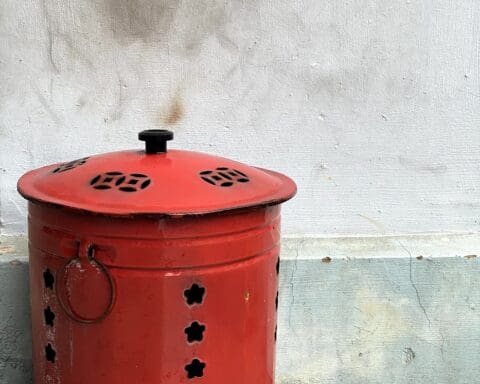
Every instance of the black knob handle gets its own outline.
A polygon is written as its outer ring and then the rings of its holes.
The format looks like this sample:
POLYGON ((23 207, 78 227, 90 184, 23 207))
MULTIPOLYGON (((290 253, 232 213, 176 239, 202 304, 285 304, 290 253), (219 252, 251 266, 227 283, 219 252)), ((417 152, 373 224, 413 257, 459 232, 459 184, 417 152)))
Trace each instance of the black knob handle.
POLYGON ((162 153, 167 152, 167 141, 172 140, 173 138, 173 132, 168 130, 153 129, 151 130, 147 130, 141 131, 138 135, 139 140, 145 141, 145 152, 148 154, 162 153))

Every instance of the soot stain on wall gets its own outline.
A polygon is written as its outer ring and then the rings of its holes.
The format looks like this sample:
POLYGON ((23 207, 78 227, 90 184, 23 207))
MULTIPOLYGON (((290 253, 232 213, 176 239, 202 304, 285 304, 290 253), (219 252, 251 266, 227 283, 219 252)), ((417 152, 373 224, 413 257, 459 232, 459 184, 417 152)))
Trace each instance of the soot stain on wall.
POLYGON ((227 14, 224 2, 217 0, 205 0, 200 7, 196 1, 190 0, 183 1, 175 0, 105 0, 107 22, 111 29, 116 40, 123 45, 129 44, 136 40, 141 40, 146 43, 168 43, 168 48, 183 54, 197 54, 204 40, 218 31, 227 22, 227 14))
POLYGON ((176 124, 181 121, 184 116, 185 111, 184 106, 182 99, 178 93, 172 98, 170 103, 167 108, 160 111, 160 125, 165 126, 171 126, 176 124))
POLYGON ((146 41, 151 39, 155 33, 163 34, 168 31, 175 17, 175 14, 179 4, 179 0, 163 0, 159 1, 149 0, 107 0, 106 3, 108 13, 111 17, 111 28, 118 40, 124 40, 132 38, 138 38, 146 41))

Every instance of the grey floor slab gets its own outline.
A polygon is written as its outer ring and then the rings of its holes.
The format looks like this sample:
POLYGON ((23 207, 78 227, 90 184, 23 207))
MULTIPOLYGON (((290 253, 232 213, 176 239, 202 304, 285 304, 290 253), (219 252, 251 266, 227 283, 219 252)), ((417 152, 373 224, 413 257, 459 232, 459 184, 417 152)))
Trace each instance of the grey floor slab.
POLYGON ((416 259, 393 259, 323 260, 289 260, 282 264, 279 316, 278 375, 280 384, 320 383, 369 384, 401 383, 464 384, 480 383, 480 263, 477 257, 467 258, 416 259))

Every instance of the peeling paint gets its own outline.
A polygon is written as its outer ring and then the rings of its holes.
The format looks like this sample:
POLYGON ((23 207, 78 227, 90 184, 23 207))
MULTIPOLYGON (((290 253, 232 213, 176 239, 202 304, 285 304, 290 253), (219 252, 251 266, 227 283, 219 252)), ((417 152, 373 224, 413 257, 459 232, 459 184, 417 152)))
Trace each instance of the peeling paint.
POLYGON ((15 248, 14 246, 8 245, 0 245, 0 254, 14 253, 16 249, 15 248))

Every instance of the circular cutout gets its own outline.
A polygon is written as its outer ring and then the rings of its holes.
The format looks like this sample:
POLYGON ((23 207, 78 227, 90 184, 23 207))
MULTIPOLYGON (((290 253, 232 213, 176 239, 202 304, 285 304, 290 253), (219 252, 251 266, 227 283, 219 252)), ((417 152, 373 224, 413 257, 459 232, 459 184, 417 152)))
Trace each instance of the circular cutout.
POLYGON ((235 169, 231 169, 226 167, 218 167, 214 170, 206 170, 199 172, 199 175, 202 180, 212 185, 223 187, 231 187, 239 183, 246 183, 250 181, 247 175, 244 173, 235 169))
POLYGON ((123 192, 136 192, 147 188, 151 183, 151 179, 146 175, 139 173, 124 174, 124 173, 116 171, 111 171, 103 174, 97 175, 91 179, 90 184, 94 189, 99 190, 116 189, 123 192))
POLYGON ((68 171, 84 164, 85 164, 89 157, 85 157, 80 159, 65 163, 64 163, 53 170, 52 173, 59 173, 63 172, 68 171))

